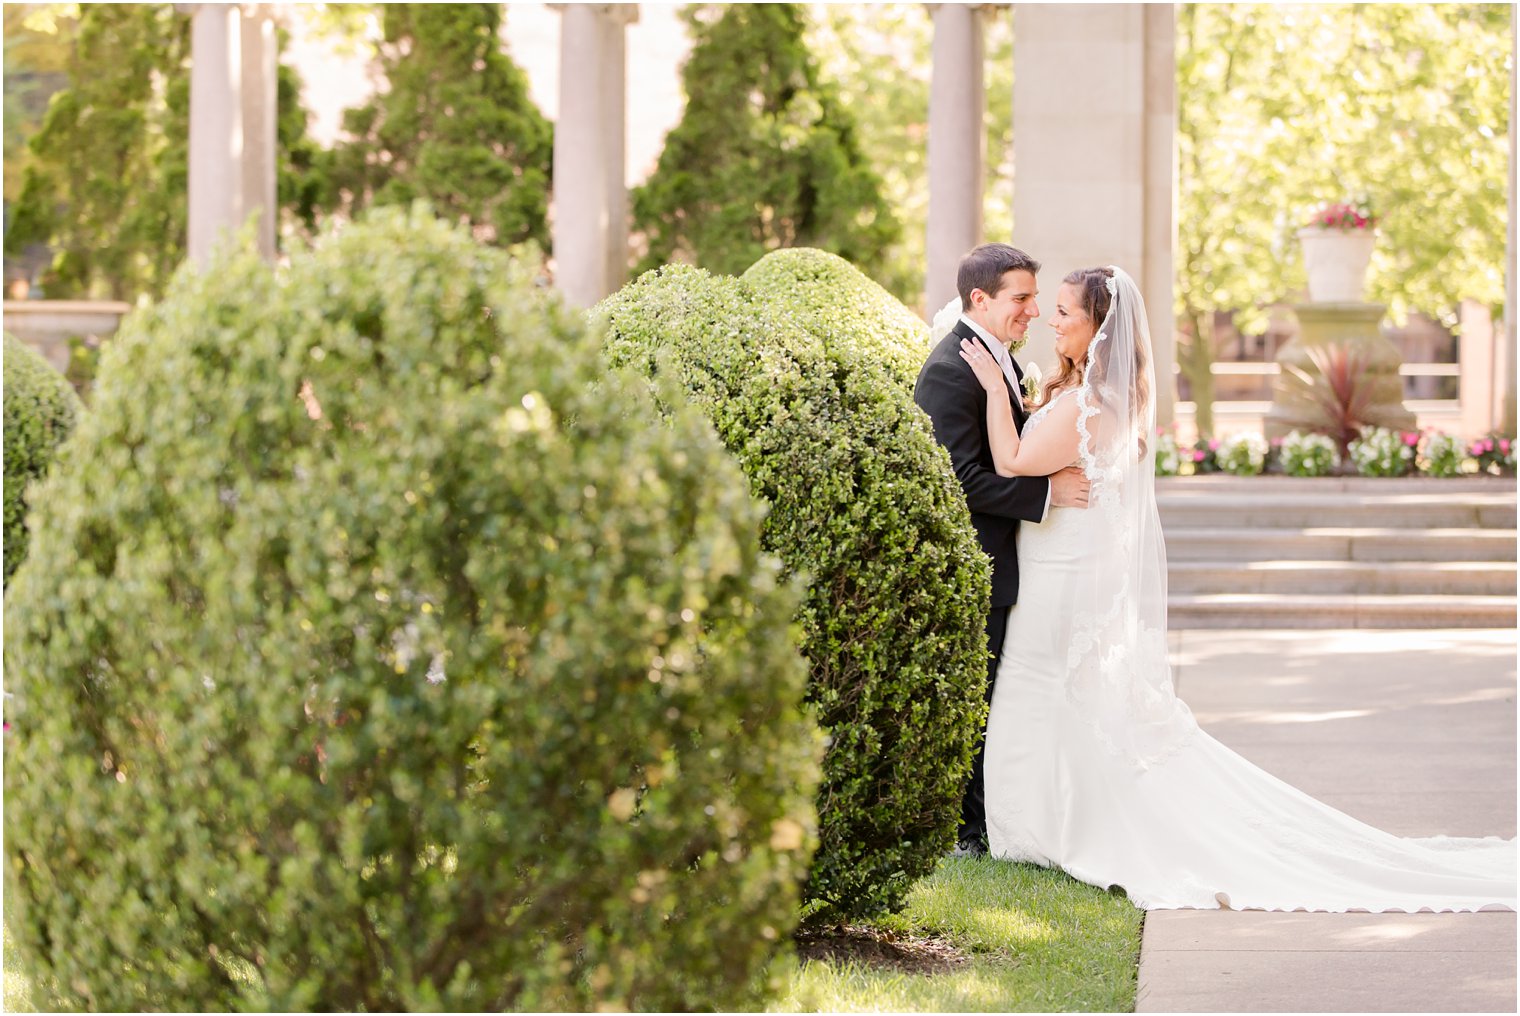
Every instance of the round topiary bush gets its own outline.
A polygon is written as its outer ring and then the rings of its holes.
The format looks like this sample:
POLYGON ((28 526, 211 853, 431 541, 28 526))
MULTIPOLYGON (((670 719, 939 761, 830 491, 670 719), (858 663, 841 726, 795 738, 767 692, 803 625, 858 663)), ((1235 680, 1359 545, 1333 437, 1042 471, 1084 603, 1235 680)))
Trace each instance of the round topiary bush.
POLYGON ((5 767, 8 930, 40 1003, 73 1009, 258 1010, 741 1009, 763 1003, 770 963, 793 929, 810 846, 818 735, 801 708, 806 672, 790 634, 798 597, 758 542, 762 511, 706 422, 690 411, 656 414, 644 380, 608 371, 580 315, 563 311, 506 257, 419 213, 381 213, 272 272, 253 258, 226 259, 201 275, 180 274, 164 303, 132 317, 109 349, 77 449, 47 482, 50 510, 6 603, 5 673, 14 698, 5 767))
POLYGON ((792 315, 804 330, 820 342, 829 358, 885 366, 910 392, 929 353, 928 332, 922 320, 877 283, 840 256, 813 248, 784 248, 760 258, 741 278, 769 309, 792 315))
POLYGON ((79 399, 65 378, 44 359, 9 333, 4 334, 3 399, 4 453, 4 503, 3 572, 6 585, 28 552, 28 485, 42 478, 52 466, 58 447, 73 429, 81 410, 79 399))
POLYGON ((737 456, 755 494, 772 505, 763 530, 765 545, 806 581, 806 598, 798 615, 811 668, 809 698, 829 739, 819 803, 820 841, 806 892, 809 921, 830 923, 901 907, 908 889, 952 846, 976 737, 985 718, 985 610, 990 592, 989 567, 977 544, 963 496, 943 449, 875 337, 900 327, 901 315, 864 299, 849 304, 860 320, 854 339, 821 290, 814 296, 792 291, 778 265, 763 265, 765 286, 676 266, 645 275, 597 308, 608 327, 608 356, 657 378, 675 377, 737 456))

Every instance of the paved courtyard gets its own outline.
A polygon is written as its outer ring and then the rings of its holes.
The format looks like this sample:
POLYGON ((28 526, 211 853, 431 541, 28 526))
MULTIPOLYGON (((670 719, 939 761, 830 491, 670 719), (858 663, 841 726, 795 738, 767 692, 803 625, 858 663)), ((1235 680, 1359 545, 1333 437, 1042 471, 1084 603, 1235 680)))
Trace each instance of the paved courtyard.
MULTIPOLYGON (((1516 836, 1516 632, 1512 630, 1384 631, 1188 631, 1170 634, 1179 691, 1211 734, 1261 767, 1350 815, 1401 835, 1516 836)), ((1443 1012, 1516 1011, 1516 915, 1507 911, 1466 914, 1341 914, 1175 911, 1148 914, 1142 945, 1138 1011, 1360 1011, 1443 1012)))

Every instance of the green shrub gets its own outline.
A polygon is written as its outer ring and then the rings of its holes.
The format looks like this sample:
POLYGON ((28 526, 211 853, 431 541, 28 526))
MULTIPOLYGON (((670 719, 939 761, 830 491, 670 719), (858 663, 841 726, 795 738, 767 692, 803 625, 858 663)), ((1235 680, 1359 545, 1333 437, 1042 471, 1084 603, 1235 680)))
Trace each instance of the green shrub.
POLYGON ((822 344, 830 359, 848 359, 852 364, 879 363, 886 366, 910 393, 930 349, 923 321, 879 285, 841 257, 815 248, 782 249, 762 257, 741 278, 767 307, 795 317, 797 323, 822 344))
POLYGON ((535 291, 525 269, 420 213, 385 212, 294 258, 278 275, 247 257, 177 278, 165 303, 133 317, 107 349, 92 411, 46 494, 57 501, 7 601, 5 663, 14 702, 5 775, 8 926, 38 998, 64 1008, 174 1010, 742 1009, 763 1002, 767 968, 794 927, 810 842, 818 734, 800 708, 806 673, 791 632, 798 596, 758 544, 761 511, 704 419, 686 410, 659 423, 643 380, 608 372, 583 321, 535 291))
POLYGON ((1441 432, 1431 431, 1422 436, 1417 452, 1417 465, 1420 472, 1429 476, 1446 478, 1461 475, 1466 449, 1457 438, 1441 432))
POLYGON ((1279 461, 1285 475, 1300 477, 1317 477, 1329 475, 1340 464, 1335 442, 1326 435, 1318 433, 1305 433, 1295 430, 1282 439, 1279 451, 1279 461))
POLYGON ((1242 476, 1257 475, 1264 471, 1270 447, 1265 438, 1254 432, 1241 432, 1224 439, 1220 443, 1216 453, 1220 469, 1233 475, 1242 476))
POLYGON ((743 281, 678 266, 647 274, 597 308, 609 323, 608 356, 658 377, 675 376, 738 458, 754 493, 773 506, 762 533, 765 545, 808 582, 800 617, 811 672, 809 697, 830 740, 819 799, 820 842, 807 889, 809 919, 817 924, 900 908, 908 888, 952 845, 973 747, 985 715, 985 613, 990 592, 989 570, 946 453, 937 444, 882 336, 905 334, 900 313, 879 301, 849 296, 844 310, 831 303, 829 285, 811 293, 786 281, 787 265, 801 264, 793 253, 785 262, 764 262, 743 281))
POLYGON ((28 550, 28 485, 42 478, 50 469, 59 446, 72 430, 81 411, 80 401, 66 379, 39 355, 7 332, 4 336, 3 397, 4 457, 4 512, 3 563, 4 584, 8 584, 28 550))
POLYGON ((1414 432, 1402 432, 1386 428, 1373 427, 1363 430, 1359 438, 1350 442, 1348 450, 1350 459, 1360 475, 1372 477, 1395 477, 1409 475, 1415 471, 1419 435, 1414 432))

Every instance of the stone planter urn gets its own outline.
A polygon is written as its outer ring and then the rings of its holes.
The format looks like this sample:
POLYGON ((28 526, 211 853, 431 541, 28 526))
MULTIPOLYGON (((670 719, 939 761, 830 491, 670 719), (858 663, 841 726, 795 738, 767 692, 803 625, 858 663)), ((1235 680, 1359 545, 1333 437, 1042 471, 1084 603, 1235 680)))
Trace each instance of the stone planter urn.
POLYGON ((1316 303, 1356 303, 1363 299, 1366 275, 1376 240, 1373 229, 1346 229, 1311 226, 1300 230, 1297 235, 1301 243, 1307 272, 1310 301, 1316 303))

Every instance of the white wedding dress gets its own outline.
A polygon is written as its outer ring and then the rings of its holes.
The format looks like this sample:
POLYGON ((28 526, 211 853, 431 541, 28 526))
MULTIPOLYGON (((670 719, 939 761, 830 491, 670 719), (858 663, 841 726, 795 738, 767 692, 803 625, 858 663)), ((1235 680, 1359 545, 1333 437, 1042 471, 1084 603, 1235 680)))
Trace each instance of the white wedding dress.
MULTIPOLYGON (((1474 910, 1493 904, 1515 909, 1517 853, 1512 839, 1397 838, 1326 806, 1258 768, 1191 724, 1164 758, 1146 762, 1109 742, 1069 696, 1067 673, 1073 622, 1089 607, 1075 599, 1083 573, 1101 566, 1103 512, 1052 508, 1044 524, 1021 526, 1018 540, 1021 598, 1011 613, 988 722, 985 791, 990 852, 993 856, 1057 867, 1090 884, 1123 886, 1132 902, 1144 909, 1205 908, 1346 911, 1474 910)), ((1048 406, 1031 416, 1024 430, 1026 439, 1047 417, 1048 406)), ((1164 636, 1138 650, 1165 654, 1164 636)))
MULTIPOLYGON (((984 786, 990 854, 1055 867, 1096 886, 1120 886, 1142 909, 1211 908, 1334 911, 1470 911, 1492 905, 1515 909, 1517 853, 1514 839, 1396 838, 1321 803, 1258 768, 1202 731, 1172 688, 1165 633, 1165 560, 1154 503, 1152 458, 1144 453, 1118 465, 1102 458, 1102 435, 1087 436, 1088 423, 1100 410, 1083 400, 1101 397, 1123 406, 1123 395, 1099 385, 1096 397, 1085 389, 1068 391, 1028 419, 1025 440, 1042 427, 1058 399, 1079 398, 1079 429, 1087 443, 1083 463, 1094 482, 1092 508, 1052 508, 1045 522, 1019 527, 1020 604, 1011 611, 988 723, 984 786)), ((1089 352, 1089 376, 1147 369, 1147 358, 1093 367, 1089 352)), ((1142 352, 1148 348, 1137 290, 1133 305, 1142 352)), ((1106 328, 1092 344, 1125 332, 1106 328)))

